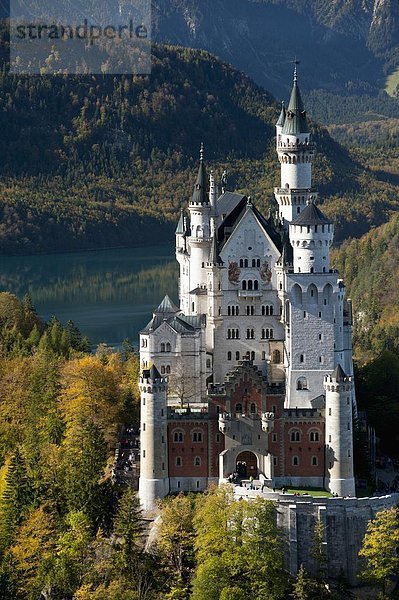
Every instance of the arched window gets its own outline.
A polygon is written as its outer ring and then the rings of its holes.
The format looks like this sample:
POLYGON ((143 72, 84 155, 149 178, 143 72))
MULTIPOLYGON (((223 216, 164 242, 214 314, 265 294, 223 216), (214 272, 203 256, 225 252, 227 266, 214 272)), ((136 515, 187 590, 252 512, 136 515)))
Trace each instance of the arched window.
POLYGON ((302 288, 298 285, 300 284, 295 284, 293 287, 291 292, 293 300, 296 305, 301 306, 302 304, 302 288))
POLYGON ((196 458, 195 456, 194 462, 194 466, 198 466, 197 467, 201 466, 201 459, 198 455, 196 458))
POLYGON ((250 410, 251 414, 257 413, 256 412, 256 405, 255 403, 251 403, 250 410))
POLYGON ((294 466, 298 466, 299 464, 299 457, 297 456, 293 456, 292 459, 292 465, 294 466))
POLYGON ((256 265, 256 260, 254 259, 252 259, 252 267, 255 267, 256 265))
POLYGON ((304 377, 300 377, 297 381, 297 390, 308 390, 308 382, 306 378, 304 377))
POLYGON ((333 295, 333 289, 331 285, 332 284, 328 284, 324 287, 323 291, 323 295, 324 305, 328 305, 331 304, 333 295))
POLYGON ((244 262, 244 267, 247 268, 248 266, 248 259, 245 259, 244 262))
POLYGON ((160 348, 160 350, 162 353, 165 352, 165 343, 161 343, 160 348))
POLYGON ((243 259, 240 259, 240 268, 243 268, 244 264, 243 259))
POLYGON ((167 365, 166 368, 166 374, 170 374, 171 373, 171 369, 170 365, 167 365))
POLYGON ((212 368, 211 367, 211 360, 208 358, 206 362, 207 368, 208 369, 212 368))
POLYGON ((182 465, 182 458, 179 456, 177 456, 175 460, 175 464, 177 467, 181 467, 182 465))
POLYGON ((227 355, 227 360, 230 361, 232 360, 232 354, 230 350, 227 355))
POLYGON ((259 288, 259 283, 256 279, 254 282, 254 289, 256 292, 259 288))
POLYGON ((182 431, 175 431, 173 436, 174 442, 178 443, 182 443, 184 435, 182 431))
POLYGON ((313 456, 311 460, 311 465, 314 466, 318 466, 318 460, 317 456, 313 456))
POLYGON ((240 355, 239 351, 236 351, 236 360, 239 360, 240 359, 240 355))
POLYGON ((319 442, 319 433, 316 429, 315 431, 311 431, 309 435, 309 438, 311 442, 319 442))
POLYGON ((291 437, 290 435, 291 442, 300 442, 300 431, 295 429, 291 431, 291 437))
POLYGON ((161 374, 165 374, 166 371, 165 366, 162 365, 161 368, 161 374))
POLYGON ((242 414, 243 410, 242 409, 242 405, 241 403, 237 403, 235 407, 235 412, 241 414, 242 414))
POLYGON ((252 280, 248 280, 248 290, 252 290, 253 288, 253 282, 252 280))
POLYGON ((168 342, 166 345, 166 352, 171 352, 171 344, 168 342))
POLYGON ((308 302, 311 304, 318 304, 318 292, 317 287, 313 284, 311 284, 308 289, 307 296, 308 294, 308 302))
POLYGON ((195 442, 202 442, 202 432, 200 431, 194 431, 192 434, 192 441, 195 442))
POLYGON ((251 351, 251 360, 254 361, 255 361, 255 351, 251 351))
POLYGON ((247 284, 246 280, 243 280, 242 283, 242 290, 244 290, 244 292, 247 288, 247 284))
POLYGON ((274 364, 280 364, 281 362, 281 352, 277 349, 273 351, 272 360, 274 364))
POLYGON ((302 353, 300 356, 300 361, 298 362, 303 363, 304 363, 304 356, 302 353))

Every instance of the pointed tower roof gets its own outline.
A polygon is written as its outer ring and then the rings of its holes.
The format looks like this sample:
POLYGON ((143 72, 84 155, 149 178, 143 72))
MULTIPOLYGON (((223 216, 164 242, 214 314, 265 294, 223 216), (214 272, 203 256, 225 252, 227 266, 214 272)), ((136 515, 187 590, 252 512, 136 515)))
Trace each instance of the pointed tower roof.
POLYGON ((345 373, 343 369, 340 364, 338 364, 333 373, 332 376, 336 381, 341 382, 346 380, 348 376, 345 373))
POLYGON ((158 307, 154 312, 154 314, 158 314, 167 315, 173 314, 179 312, 179 310, 175 304, 173 303, 168 295, 165 295, 165 296, 161 303, 158 307))
POLYGON ((315 203, 311 201, 300 214, 297 218, 292 224, 295 225, 305 225, 332 224, 332 221, 326 216, 322 212, 315 204, 315 203))
POLYGON ((282 107, 280 115, 278 120, 276 124, 276 127, 283 127, 285 122, 286 117, 286 113, 285 104, 283 100, 282 105, 282 107))
POLYGON ((221 265, 224 263, 223 262, 220 257, 218 248, 217 235, 216 230, 213 234, 211 242, 211 246, 208 264, 211 265, 221 265))
POLYGON ((201 143, 200 156, 200 161, 197 179, 195 184, 192 198, 192 202, 196 204, 209 204, 208 187, 208 180, 206 171, 206 167, 204 161, 204 147, 201 143))
POLYGON ((176 235, 183 235, 185 232, 184 213, 183 208, 180 213, 180 216, 178 224, 176 230, 176 235))
POLYGON ((297 69, 295 65, 294 77, 294 81, 289 104, 286 114, 286 116, 282 133, 288 135, 297 135, 303 133, 309 133, 309 127, 306 113, 300 91, 298 84, 297 69))

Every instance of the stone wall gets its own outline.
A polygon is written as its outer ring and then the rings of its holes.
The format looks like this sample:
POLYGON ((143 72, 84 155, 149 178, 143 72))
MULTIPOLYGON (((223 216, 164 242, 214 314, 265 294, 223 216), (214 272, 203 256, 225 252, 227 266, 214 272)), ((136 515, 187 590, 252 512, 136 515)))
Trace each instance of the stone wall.
MULTIPOLYGON (((325 527, 325 548, 328 559, 328 577, 337 578, 342 567, 352 586, 357 584, 357 575, 362 567, 358 555, 369 520, 373 518, 377 512, 399 505, 399 494, 394 494, 382 497, 364 498, 317 498, 286 496, 279 494, 263 494, 264 499, 276 500, 277 506, 277 524, 283 529, 287 570, 295 577, 302 563, 309 573, 315 573, 316 567, 315 563, 311 556, 316 521, 322 521, 325 527)), ((255 491, 249 492, 242 488, 236 488, 236 495, 251 498, 261 493, 255 491)))

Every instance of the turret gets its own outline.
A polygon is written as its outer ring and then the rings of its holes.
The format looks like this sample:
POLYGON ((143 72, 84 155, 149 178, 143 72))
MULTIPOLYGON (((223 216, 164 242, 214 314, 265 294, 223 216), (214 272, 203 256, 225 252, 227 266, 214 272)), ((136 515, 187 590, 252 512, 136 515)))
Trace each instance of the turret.
POLYGON ((353 431, 352 408, 353 378, 346 375, 339 364, 332 374, 325 377, 324 384, 326 399, 326 415, 325 419, 326 425, 326 461, 325 486, 330 492, 339 496, 355 496, 355 487, 353 463, 353 431))
POLYGON ((186 226, 185 221, 184 212, 185 211, 181 210, 180 216, 177 227, 175 232, 176 240, 176 252, 183 252, 185 249, 185 240, 186 226))
POLYGON ((316 193, 312 189, 312 175, 313 147, 306 113, 298 84, 297 70, 295 66, 293 87, 287 111, 283 105, 278 121, 276 125, 277 143, 277 150, 279 161, 281 165, 281 187, 275 189, 275 196, 280 208, 280 217, 286 226, 296 218, 304 208, 311 195, 316 193))
POLYGON ((330 269, 330 250, 333 240, 334 230, 332 222, 321 211, 314 203, 312 198, 303 211, 293 223, 289 225, 290 235, 290 242, 293 248, 293 263, 295 273, 328 273, 330 269))
POLYGON ((192 198, 189 203, 190 219, 190 236, 189 240, 191 260, 190 261, 190 289, 205 288, 206 284, 206 272, 205 268, 209 255, 211 238, 210 225, 210 219, 211 207, 208 190, 208 183, 206 169, 204 161, 204 152, 203 145, 201 145, 200 158, 200 164, 192 198))
POLYGON ((162 499, 169 493, 168 463, 167 438, 167 389, 166 380, 162 378, 154 364, 149 370, 144 370, 139 381, 141 400, 141 449, 139 495, 143 509, 147 511, 155 508, 157 499, 162 499))

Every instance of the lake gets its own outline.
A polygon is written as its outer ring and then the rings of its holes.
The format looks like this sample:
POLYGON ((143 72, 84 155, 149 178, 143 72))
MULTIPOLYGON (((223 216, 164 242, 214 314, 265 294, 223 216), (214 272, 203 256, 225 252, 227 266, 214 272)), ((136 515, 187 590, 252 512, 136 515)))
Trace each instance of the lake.
POLYGON ((28 292, 39 314, 47 321, 54 314, 63 324, 70 319, 74 321, 83 334, 87 335, 93 345, 103 342, 116 347, 127 337, 137 346, 139 332, 151 318, 153 309, 157 307, 166 293, 177 302, 178 265, 174 257, 174 245, 157 247, 123 249, 38 256, 0 257, 0 290, 12 292, 21 298, 28 292))

